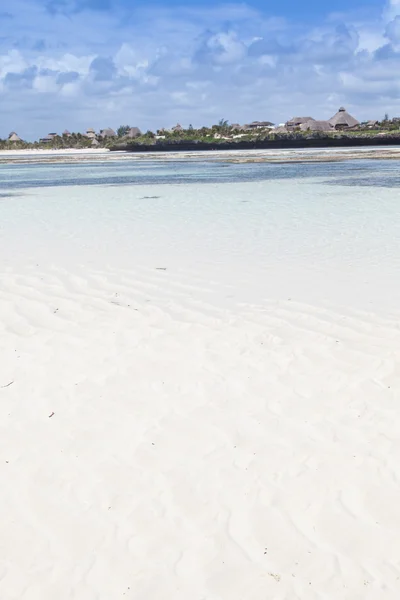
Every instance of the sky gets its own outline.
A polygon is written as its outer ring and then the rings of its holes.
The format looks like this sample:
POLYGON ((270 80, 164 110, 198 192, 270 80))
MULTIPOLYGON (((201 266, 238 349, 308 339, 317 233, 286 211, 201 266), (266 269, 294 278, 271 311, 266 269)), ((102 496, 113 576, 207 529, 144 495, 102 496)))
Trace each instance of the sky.
POLYGON ((213 124, 222 118, 240 124, 258 120, 267 120, 279 124, 294 116, 310 116, 321 119, 330 118, 342 104, 360 120, 400 116, 400 0, 256 0, 224 2, 207 0, 0 0, 0 137, 5 139, 12 130, 28 141, 43 136, 50 132, 85 131, 91 126, 97 130, 127 124, 153 130, 179 123, 196 127, 213 124))

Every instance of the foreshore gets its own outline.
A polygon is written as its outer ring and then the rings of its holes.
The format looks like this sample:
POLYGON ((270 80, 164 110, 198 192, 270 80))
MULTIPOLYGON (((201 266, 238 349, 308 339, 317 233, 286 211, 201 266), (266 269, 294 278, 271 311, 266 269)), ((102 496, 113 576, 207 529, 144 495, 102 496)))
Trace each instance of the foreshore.
MULTIPOLYGON (((113 163, 111 153, 75 154, 76 160, 103 161, 64 165, 1 165, 0 170, 0 364, 0 498, 2 554, 0 561, 1 600, 166 600, 248 600, 273 599, 398 600, 400 543, 398 499, 400 359, 400 206, 398 200, 397 163, 264 165, 216 164, 211 160, 257 158, 265 152, 192 154, 181 162, 149 162, 149 156, 120 155, 125 163, 113 163), (261 179, 251 181, 251 172, 264 171, 261 179), (245 170, 250 178, 238 180, 245 170)), ((180 157, 157 157, 158 161, 180 161, 180 157)))
POLYGON ((386 147, 330 148, 319 148, 315 149, 305 148, 297 149, 233 150, 183 151, 185 150, 164 152, 155 151, 151 152, 127 152, 123 151, 111 152, 107 149, 95 149, 33 150, 24 150, 0 151, 0 164, 70 163, 100 161, 163 161, 167 162, 178 161, 215 161, 237 163, 264 163, 339 162, 349 160, 364 159, 387 160, 400 159, 400 146, 386 147))

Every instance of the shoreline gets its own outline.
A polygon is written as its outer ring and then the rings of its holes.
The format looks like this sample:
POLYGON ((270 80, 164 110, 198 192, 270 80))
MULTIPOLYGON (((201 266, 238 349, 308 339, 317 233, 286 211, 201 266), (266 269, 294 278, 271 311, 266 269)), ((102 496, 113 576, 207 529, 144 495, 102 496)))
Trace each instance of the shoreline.
POLYGON ((228 150, 293 150, 347 148, 380 147, 400 146, 400 135, 376 135, 372 136, 358 135, 346 135, 345 131, 342 135, 334 136, 311 135, 298 137, 295 132, 283 136, 279 136, 274 139, 255 139, 234 141, 230 139, 216 141, 199 141, 179 139, 166 142, 158 142, 154 144, 142 144, 132 143, 118 144, 110 148, 111 151, 144 152, 215 151, 228 150))
POLYGON ((15 149, 11 150, 7 149, 0 149, 0 156, 5 155, 15 156, 20 155, 27 155, 62 154, 91 154, 108 153, 110 149, 104 148, 99 149, 97 148, 87 148, 89 149, 81 148, 83 149, 73 148, 55 149, 51 148, 45 149, 15 149))
POLYGON ((296 163, 316 163, 339 162, 350 160, 400 160, 400 146, 395 147, 319 148, 283 149, 274 150, 268 149, 231 149, 187 151, 179 150, 164 152, 157 151, 151 152, 138 152, 112 151, 104 149, 33 150, 24 150, 0 151, 0 165, 17 164, 47 164, 56 163, 75 164, 80 162, 109 161, 131 161, 135 162, 146 161, 174 162, 187 161, 207 161, 233 163, 273 163, 277 164, 296 163))
POLYGON ((3 542, 2 597, 29 600, 191 599, 337 598, 398 600, 399 579, 399 462, 400 318, 400 208, 397 188, 389 185, 399 168, 387 162, 322 166, 309 178, 310 166, 281 169, 286 178, 235 181, 235 165, 203 163, 152 162, 107 163, 103 162, 75 166, 0 167, 6 193, 21 180, 10 200, 0 201, 2 277, 0 281, 1 332, 0 415, 3 426, 0 438, 1 536, 3 542), (125 185, 123 174, 143 176, 151 170, 164 172, 145 183, 125 185), (109 186, 106 173, 120 172, 121 178, 109 186), (51 186, 25 187, 25 181, 50 182, 51 186), (219 182, 206 181, 214 169, 220 173, 219 182), (344 185, 348 175, 355 177, 352 186, 344 185), (194 177, 182 183, 185 169, 194 177), (373 186, 381 177, 388 186, 373 186))

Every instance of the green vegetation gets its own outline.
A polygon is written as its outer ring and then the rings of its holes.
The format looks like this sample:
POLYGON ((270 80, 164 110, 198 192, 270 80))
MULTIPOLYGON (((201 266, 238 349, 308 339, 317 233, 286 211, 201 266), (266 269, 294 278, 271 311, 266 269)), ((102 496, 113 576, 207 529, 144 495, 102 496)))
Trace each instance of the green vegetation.
POLYGON ((128 125, 121 125, 117 130, 117 136, 120 138, 126 136, 130 129, 130 126, 128 125))
POLYGON ((67 133, 31 143, 23 141, 0 140, 0 149, 6 150, 21 149, 87 149, 92 147, 103 148, 125 148, 156 145, 177 145, 187 143, 210 144, 215 145, 240 142, 258 143, 263 141, 296 140, 306 140, 341 137, 368 138, 379 136, 387 136, 396 137, 400 136, 400 119, 390 119, 386 114, 384 120, 377 122, 369 122, 363 123, 355 129, 347 131, 319 132, 302 131, 298 129, 289 131, 280 130, 275 132, 267 127, 254 129, 230 125, 226 119, 221 119, 215 124, 209 127, 195 128, 192 124, 186 129, 175 128, 171 130, 160 129, 155 133, 149 130, 135 138, 128 138, 127 134, 131 128, 127 125, 121 125, 117 131, 117 137, 103 137, 98 134, 95 138, 79 133, 67 133))
MULTIPOLYGON (((60 150, 67 149, 87 149, 93 147, 93 139, 87 137, 87 136, 80 133, 70 133, 72 134, 55 135, 51 140, 30 142, 22 141, 15 142, 0 139, 0 150, 30 149, 34 150, 39 149, 60 150)), ((115 144, 115 140, 112 138, 105 138, 97 137, 98 144, 97 148, 108 148, 115 144)))

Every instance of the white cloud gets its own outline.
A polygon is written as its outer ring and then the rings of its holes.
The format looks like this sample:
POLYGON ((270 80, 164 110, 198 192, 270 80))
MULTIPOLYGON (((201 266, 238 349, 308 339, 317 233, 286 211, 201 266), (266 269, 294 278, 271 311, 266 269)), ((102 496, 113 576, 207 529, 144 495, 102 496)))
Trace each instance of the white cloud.
POLYGON ((387 6, 386 11, 385 9, 384 14, 387 20, 390 20, 394 18, 398 15, 400 14, 400 0, 389 0, 387 6))
POLYGON ((93 54, 78 56, 68 52, 54 59, 52 56, 41 55, 35 58, 35 64, 43 69, 48 69, 63 72, 75 72, 83 75, 87 75, 91 64, 97 55, 93 54))
POLYGON ((393 44, 398 45, 400 42, 400 15, 397 15, 394 19, 389 22, 386 28, 385 34, 386 36, 393 44))
POLYGON ((240 40, 235 32, 231 31, 227 33, 221 32, 213 35, 207 40, 206 45, 212 58, 216 64, 224 65, 225 64, 235 63, 241 60, 246 55, 246 45, 240 40))
POLYGON ((81 89, 80 83, 76 82, 70 82, 72 83, 67 83, 62 86, 61 87, 60 91, 60 95, 69 98, 77 97, 78 96, 81 89))
POLYGON ((32 89, 35 91, 41 93, 56 93, 59 91, 59 87, 56 82, 55 78, 51 76, 38 76, 33 80, 32 89))
POLYGON ((177 11, 165 7, 155 11, 143 7, 125 12, 121 9, 111 13, 85 11, 51 15, 39 0, 13 0, 14 22, 6 38, 0 41, 0 82, 3 116, 8 128, 20 127, 19 134, 26 138, 36 137, 54 129, 84 129, 89 126, 102 127, 126 122, 152 129, 177 123, 199 125, 225 117, 236 122, 264 119, 280 122, 297 113, 310 113, 319 118, 326 118, 343 103, 360 118, 379 117, 387 110, 396 110, 395 95, 399 93, 400 37, 400 0, 392 0, 382 11, 381 19, 350 14, 332 16, 326 21, 309 28, 280 19, 268 17, 242 3, 199 8, 189 4, 177 11))
POLYGON ((27 68, 28 64, 19 51, 15 50, 10 50, 2 56, 0 54, 0 79, 2 79, 9 73, 21 73, 27 68))

